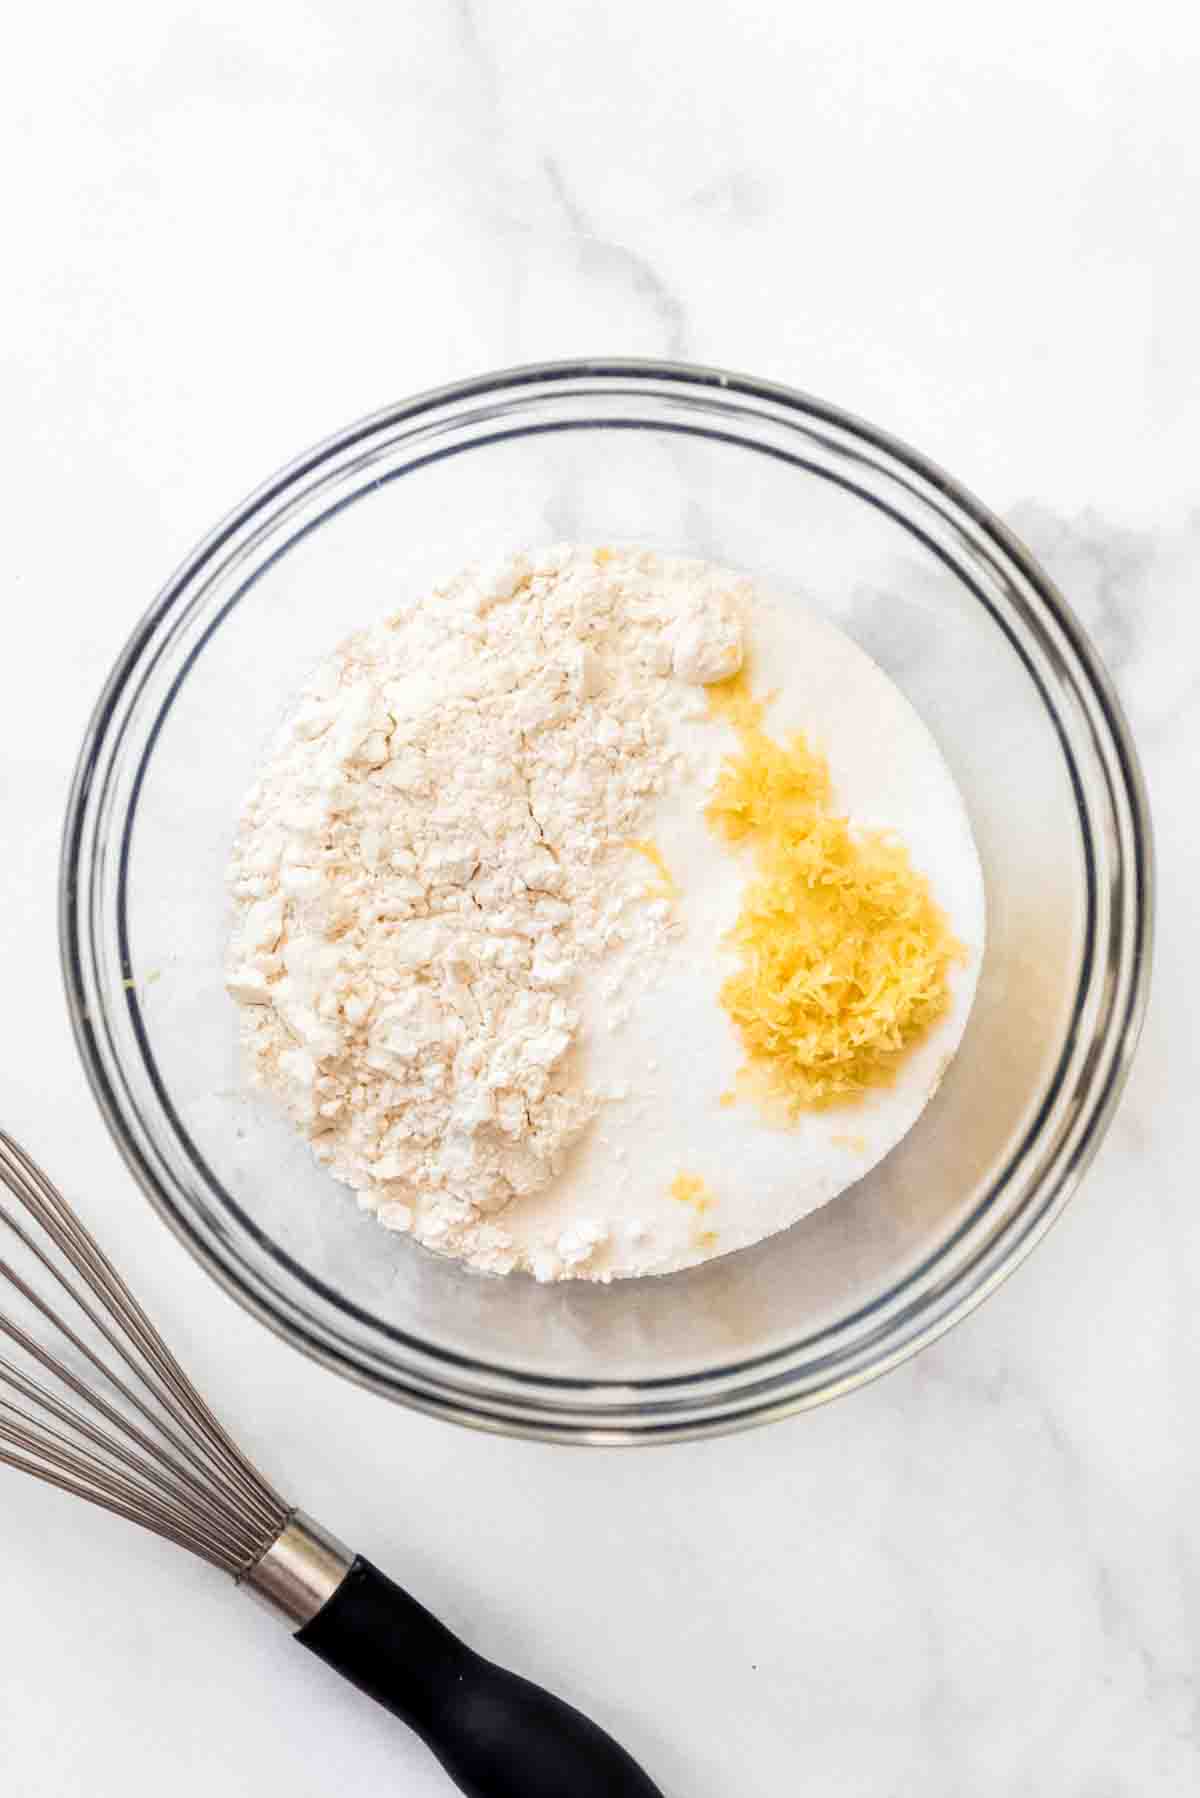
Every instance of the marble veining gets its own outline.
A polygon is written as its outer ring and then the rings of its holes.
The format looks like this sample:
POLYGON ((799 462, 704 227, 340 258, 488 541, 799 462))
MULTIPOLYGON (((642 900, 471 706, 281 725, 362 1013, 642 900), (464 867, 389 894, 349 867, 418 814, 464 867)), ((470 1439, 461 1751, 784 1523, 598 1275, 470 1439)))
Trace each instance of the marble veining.
MULTIPOLYGON (((217 0, 185 10, 122 0, 114 8, 30 11, 0 73, 0 150, 10 171, 3 401, 9 457, 0 737, 6 844, 0 959, 8 1031, 2 1122, 50 1161, 240 1437, 308 1508, 387 1566, 482 1648, 562 1690, 625 1737, 673 1798, 1189 1798, 1200 1786, 1200 1221, 1196 916, 1200 747, 1200 384, 1197 379, 1200 22, 1184 9, 1137 9, 1104 22, 1019 4, 985 21, 951 6, 710 10, 626 0, 534 7, 494 0, 390 9, 217 0), (1156 979, 1142 1050, 1112 1129, 1076 1200, 1024 1269, 949 1338, 853 1399, 747 1437, 631 1456, 503 1443, 391 1409, 295 1356, 225 1298, 146 1212, 84 1089, 59 994, 53 906, 59 826, 75 750, 106 669, 168 572, 213 520, 299 447, 396 396, 518 360, 619 353, 687 356, 794 383, 891 429, 960 477, 1041 555, 1107 662, 1133 726, 1152 797, 1161 878, 1156 979)), ((372 1793, 438 1798, 447 1785, 418 1744, 335 1681, 197 1565, 12 1477, 0 1476, 0 1768, 11 1798, 372 1793)), ((853 597, 862 629, 883 629, 882 595, 853 597)))
POLYGON ((600 237, 589 223, 577 200, 569 190, 557 157, 545 153, 540 161, 549 189, 567 227, 581 279, 602 289, 611 281, 628 287, 638 304, 644 306, 662 342, 662 355, 681 360, 686 353, 685 309, 681 300, 665 283, 648 258, 626 244, 600 237))

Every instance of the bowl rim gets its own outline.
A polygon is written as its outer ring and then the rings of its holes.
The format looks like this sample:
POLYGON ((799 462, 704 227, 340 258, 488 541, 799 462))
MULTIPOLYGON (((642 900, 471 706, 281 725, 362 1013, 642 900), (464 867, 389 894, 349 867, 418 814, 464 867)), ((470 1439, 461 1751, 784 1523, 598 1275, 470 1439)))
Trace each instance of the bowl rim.
MULTIPOLYGON (((69 795, 60 858, 59 901, 60 956, 72 1029, 89 1084, 119 1151, 158 1215, 224 1289, 277 1335, 346 1378, 427 1413, 482 1429, 545 1440, 609 1445, 682 1439, 743 1429, 823 1403, 882 1375, 945 1334, 1007 1278, 1060 1216, 1102 1139, 1130 1069, 1148 999, 1154 919, 1154 856, 1148 796, 1131 733, 1107 671, 1056 586, 1012 531, 953 477, 902 441, 834 405, 777 383, 718 368, 641 358, 559 360, 499 370, 433 388, 367 415, 301 453, 248 495, 185 557, 135 627, 114 665, 88 722, 69 795), (492 1366, 408 1338, 341 1298, 287 1256, 240 1211, 241 1222, 309 1287, 412 1349, 404 1375, 349 1358, 307 1330, 294 1302, 276 1287, 268 1298, 217 1251, 213 1231, 201 1231, 143 1149, 108 1065, 105 1045, 88 1017, 89 985, 95 970, 88 927, 94 879, 79 879, 113 728, 123 697, 160 631, 203 570, 258 515, 322 466, 401 424, 476 399, 583 380, 618 386, 630 381, 705 390, 709 405, 723 396, 761 402, 834 428, 898 464, 964 516, 1021 575, 1074 658, 1073 674, 1093 708, 1091 724, 1110 754, 1107 784, 1119 848, 1122 989, 1110 1007, 1070 1122, 1041 1178, 980 1254, 949 1276, 949 1293, 926 1294, 881 1328, 881 1342, 866 1339, 840 1372, 813 1386, 800 1384, 788 1362, 804 1339, 700 1373, 603 1383, 492 1366), (480 1378, 455 1383, 465 1368, 480 1378)), ((1029 1144, 1063 1076, 1064 1057, 1021 1146, 1029 1144)), ((938 1248, 935 1264, 969 1228, 970 1217, 938 1248)), ((904 1277, 897 1291, 915 1283, 920 1267, 904 1277)))

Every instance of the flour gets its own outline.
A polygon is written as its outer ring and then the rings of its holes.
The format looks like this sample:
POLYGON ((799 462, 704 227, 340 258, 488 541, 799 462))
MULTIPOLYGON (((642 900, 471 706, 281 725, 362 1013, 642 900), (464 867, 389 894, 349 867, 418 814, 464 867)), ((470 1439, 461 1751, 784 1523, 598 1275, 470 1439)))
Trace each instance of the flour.
POLYGON ((311 678, 245 803, 228 876, 238 915, 228 954, 227 986, 238 1003, 251 1078, 279 1098, 320 1159, 385 1226, 492 1273, 523 1268, 542 1280, 580 1275, 607 1249, 612 1228, 599 1208, 515 1234, 511 1221, 553 1184, 601 1107, 622 1093, 586 1082, 580 1053, 581 995, 595 989, 605 1028, 619 1028, 666 959, 681 929, 672 900, 635 844, 661 795, 687 782, 686 725, 704 712, 702 686, 739 668, 749 585, 691 560, 560 546, 464 573, 350 639, 311 678))

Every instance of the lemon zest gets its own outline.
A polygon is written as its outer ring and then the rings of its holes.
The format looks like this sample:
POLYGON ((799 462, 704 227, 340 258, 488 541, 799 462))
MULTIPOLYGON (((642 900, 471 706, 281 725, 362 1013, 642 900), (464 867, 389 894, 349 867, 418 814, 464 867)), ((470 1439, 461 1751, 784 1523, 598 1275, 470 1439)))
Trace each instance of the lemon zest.
POLYGON ((680 1170, 671 1183, 669 1189, 670 1196, 677 1201, 689 1204, 701 1215, 712 1207, 714 1198, 702 1176, 680 1170))
POLYGON ((945 1013, 950 1001, 949 969, 965 955, 906 847, 887 831, 855 829, 835 808, 827 762, 800 732, 778 742, 762 726, 768 700, 755 700, 743 675, 709 689, 709 713, 735 728, 740 747, 723 761, 706 813, 711 828, 729 843, 753 848, 755 866, 729 939, 739 963, 720 988, 720 1000, 739 1033, 746 1060, 742 1087, 793 1117, 804 1110, 856 1099, 891 1080, 907 1050, 945 1013))

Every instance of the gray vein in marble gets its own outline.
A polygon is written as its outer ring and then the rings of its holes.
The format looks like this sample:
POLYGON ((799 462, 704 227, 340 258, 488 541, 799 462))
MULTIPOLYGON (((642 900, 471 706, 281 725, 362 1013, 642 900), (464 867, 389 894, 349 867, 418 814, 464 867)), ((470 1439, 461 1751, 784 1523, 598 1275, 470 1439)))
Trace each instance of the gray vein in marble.
MULTIPOLYGON (((547 152, 541 159, 541 169, 555 206, 566 225, 569 243, 584 282, 624 286, 646 310, 656 326, 661 355, 680 358, 686 350, 686 308, 647 257, 628 245, 599 235, 566 180, 557 156, 547 152)), ((711 541, 710 523, 701 503, 691 494, 684 507, 686 546, 691 554, 706 555, 711 541)), ((552 535, 568 538, 581 534, 571 495, 562 490, 551 497, 545 508, 552 535)), ((676 460, 674 443, 667 443, 668 453, 676 460)))
POLYGON ((1131 661, 1138 639, 1135 598, 1155 557, 1155 544, 1149 536, 1113 525, 1089 508, 1071 521, 1037 501, 1028 500, 1013 508, 1006 522, 1053 574, 1073 609, 1078 614, 1110 672, 1118 673, 1131 661))
POLYGON ((510 235, 517 222, 508 216, 511 197, 505 176, 508 133, 505 115, 503 86, 498 64, 486 40, 480 18, 480 0, 453 0, 452 16, 456 24, 466 79, 461 86, 472 80, 476 90, 476 107, 460 106, 462 118, 474 117, 478 142, 472 145, 471 165, 478 170, 473 224, 495 245, 502 262, 501 300, 503 360, 514 359, 519 338, 519 300, 520 272, 510 235))
POLYGON ((690 211, 704 215, 722 224, 727 223, 743 226, 757 223, 767 213, 767 185, 761 177, 749 169, 738 167, 719 175, 692 191, 684 203, 690 211))
POLYGON ((453 9, 462 46, 490 100, 493 110, 498 110, 499 88, 495 63, 486 46, 481 32, 476 0, 453 0, 453 9))
POLYGON ((628 245, 598 235, 566 183, 558 158, 549 152, 541 158, 541 166, 556 203, 568 226, 581 271, 587 277, 602 281, 613 280, 625 283, 652 313, 661 328, 664 356, 682 358, 685 349, 686 315, 684 305, 646 257, 628 245))
POLYGON ((1112 524, 1090 508, 1068 519, 1038 502, 1026 501, 1011 510, 1010 522, 1055 581, 1071 610, 1077 615, 1116 681, 1144 758, 1173 749, 1179 736, 1187 737, 1186 751, 1194 756, 1200 721, 1200 674, 1196 672, 1195 595, 1200 558, 1200 509, 1193 508, 1180 522, 1136 532, 1112 524))

